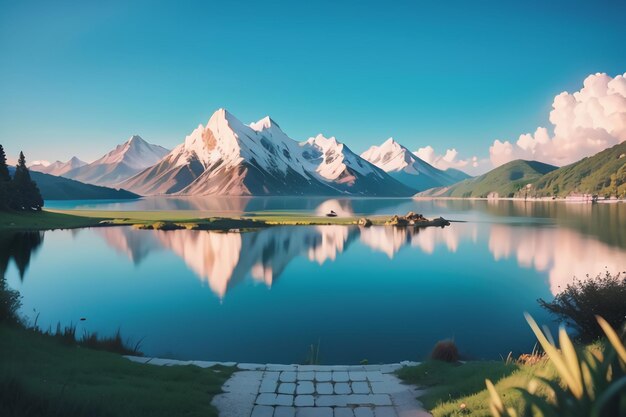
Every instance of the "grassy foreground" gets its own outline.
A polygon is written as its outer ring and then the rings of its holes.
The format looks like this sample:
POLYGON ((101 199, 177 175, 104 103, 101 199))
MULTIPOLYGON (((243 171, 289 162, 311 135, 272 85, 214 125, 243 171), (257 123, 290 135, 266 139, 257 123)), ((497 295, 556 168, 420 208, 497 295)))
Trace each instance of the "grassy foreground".
POLYGON ((529 365, 499 361, 484 361, 468 362, 461 364, 452 364, 440 361, 428 361, 414 367, 407 367, 400 370, 397 375, 406 382, 426 388, 425 393, 418 399, 423 402, 424 407, 432 413, 434 417, 446 417, 461 416, 484 417, 492 416, 489 409, 489 394, 485 385, 485 380, 489 379, 494 382, 498 391, 504 393, 504 400, 507 405, 516 408, 521 408, 521 394, 510 389, 514 387, 526 387, 533 376, 542 376, 552 379, 556 377, 556 373, 547 361, 543 360, 535 364, 529 365))
POLYGON ((52 416, 66 417, 87 416, 217 416, 217 412, 210 404, 213 396, 221 392, 221 386, 230 375, 234 369, 219 367, 204 369, 193 366, 164 367, 134 363, 117 354, 61 344, 52 337, 36 333, 32 331, 0 324, 0 415, 7 417, 52 416))

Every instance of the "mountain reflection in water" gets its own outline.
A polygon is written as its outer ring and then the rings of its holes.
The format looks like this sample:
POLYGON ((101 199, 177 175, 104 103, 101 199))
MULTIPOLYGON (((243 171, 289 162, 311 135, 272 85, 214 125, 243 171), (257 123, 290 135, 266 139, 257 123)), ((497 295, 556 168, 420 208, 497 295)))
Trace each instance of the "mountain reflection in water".
POLYGON ((551 293, 555 294, 577 275, 602 273, 605 269, 616 273, 623 269, 626 252, 623 248, 614 247, 569 229, 549 227, 531 227, 502 224, 453 224, 445 229, 435 228, 418 229, 377 226, 368 228, 337 226, 322 226, 274 227, 250 233, 226 233, 210 231, 145 231, 124 227, 94 229, 110 245, 137 264, 155 251, 168 250, 180 257, 199 279, 205 281, 217 296, 224 297, 229 289, 241 282, 248 276, 271 287, 294 257, 304 257, 319 264, 334 260, 344 252, 355 239, 377 252, 382 252, 391 260, 405 247, 415 248, 427 254, 432 254, 437 246, 443 246, 452 254, 464 243, 475 244, 483 233, 494 260, 514 258, 520 266, 548 273, 551 293))

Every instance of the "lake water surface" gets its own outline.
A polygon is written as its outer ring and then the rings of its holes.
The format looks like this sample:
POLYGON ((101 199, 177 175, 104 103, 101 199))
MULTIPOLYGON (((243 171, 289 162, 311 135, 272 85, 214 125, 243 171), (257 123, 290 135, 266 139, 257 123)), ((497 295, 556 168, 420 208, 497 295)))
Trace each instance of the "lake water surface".
POLYGON ((551 317, 538 307, 537 298, 549 299, 576 276, 626 270, 626 204, 580 204, 509 201, 461 201, 394 199, 312 199, 308 198, 200 199, 153 198, 127 202, 47 202, 47 207, 122 210, 193 210, 209 215, 220 213, 241 214, 263 211, 284 211, 322 214, 333 208, 342 215, 403 214, 410 210, 432 217, 441 216, 459 221, 446 228, 411 229, 328 226, 277 227, 249 233, 223 233, 204 231, 153 231, 116 227, 0 235, 0 268, 5 269, 10 285, 23 295, 22 314, 44 327, 77 323, 79 335, 84 330, 112 335, 119 327, 124 335, 134 340, 143 339, 142 350, 150 356, 229 361, 299 363, 305 360, 311 344, 319 345, 322 364, 356 363, 365 358, 371 363, 424 359, 438 339, 453 338, 467 358, 495 358, 532 349, 535 341, 522 316, 526 310, 541 322, 551 324, 551 317))

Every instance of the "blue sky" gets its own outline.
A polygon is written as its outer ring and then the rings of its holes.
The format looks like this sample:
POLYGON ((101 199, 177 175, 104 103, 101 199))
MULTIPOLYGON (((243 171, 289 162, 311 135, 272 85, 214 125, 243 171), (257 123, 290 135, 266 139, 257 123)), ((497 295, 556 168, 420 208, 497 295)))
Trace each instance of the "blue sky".
POLYGON ((0 0, 0 141, 12 157, 22 149, 29 159, 65 160, 73 155, 93 160, 133 134, 170 148, 177 144, 199 123, 205 123, 216 108, 225 107, 246 123, 270 114, 292 138, 302 140, 318 133, 335 136, 358 152, 391 136, 412 149, 432 144, 439 153, 454 147, 463 155, 487 157, 489 145, 496 139, 512 139, 547 124, 553 97, 560 92, 579 90, 586 75, 601 71, 613 76, 626 72, 626 6, 624 1, 550 1, 382 2, 360 1, 270 2, 209 1, 159 2, 41 2, 0 0))

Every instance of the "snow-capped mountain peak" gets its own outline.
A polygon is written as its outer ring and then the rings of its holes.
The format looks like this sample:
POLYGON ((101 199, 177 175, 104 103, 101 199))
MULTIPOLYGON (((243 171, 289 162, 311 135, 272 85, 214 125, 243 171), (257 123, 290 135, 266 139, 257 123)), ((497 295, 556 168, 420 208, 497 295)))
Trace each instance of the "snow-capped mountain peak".
POLYGON ((125 142, 116 146, 116 148, 89 165, 105 165, 118 164, 122 163, 132 169, 139 170, 153 165, 161 159, 169 151, 161 146, 150 144, 138 135, 133 135, 125 142))
POLYGON ((303 148, 303 157, 317 166, 316 172, 325 179, 330 180, 352 183, 355 179, 355 174, 366 175, 372 174, 380 178, 381 173, 373 166, 354 153, 346 146, 334 137, 326 137, 319 133, 317 136, 310 138, 299 145, 303 148))
POLYGON ((382 147, 380 148, 401 146, 400 144, 393 139, 393 137, 389 137, 381 146, 382 147))
POLYGON ((95 161, 89 164, 79 164, 83 162, 80 160, 78 165, 71 168, 63 176, 83 182, 99 185, 108 186, 116 186, 121 182, 140 171, 155 164, 167 154, 169 150, 157 145, 150 144, 138 135, 133 135, 123 143, 117 146, 111 151, 95 161))
POLYGON ((252 122, 249 126, 254 130, 258 132, 260 132, 264 130, 268 130, 274 127, 280 129, 280 126, 269 116, 265 116, 265 117, 261 119, 256 122, 252 122))
POLYGON ((405 171, 416 175, 419 174, 419 170, 414 164, 420 160, 405 147, 400 144, 390 137, 379 146, 372 146, 360 156, 387 172, 405 171))
MULTIPOLYGON (((52 163, 46 160, 36 160, 29 164, 29 168, 36 166, 47 167, 51 165, 52 163)), ((62 162, 57 160, 55 163, 62 163, 62 162)))
POLYGON ((67 163, 71 165, 73 167, 77 167, 82 166, 88 164, 78 158, 79 157, 73 156, 67 163))
POLYGON ((53 163, 50 163, 46 161, 37 161, 30 166, 30 169, 48 174, 57 176, 61 176, 66 173, 73 169, 86 165, 86 162, 83 161, 74 156, 66 162, 58 161, 58 160, 53 163))
POLYGON ((399 181, 418 190, 424 190, 430 188, 452 184, 459 181, 458 177, 434 167, 421 159, 407 148, 394 140, 393 138, 389 138, 379 146, 373 146, 361 154, 361 157, 380 168, 399 181))
POLYGON ((205 127, 201 124, 190 134, 185 139, 184 143, 178 146, 172 151, 168 157, 171 160, 175 160, 176 165, 183 165, 196 158, 205 168, 221 160, 228 160, 232 162, 237 162, 240 158, 241 147, 239 141, 241 134, 241 130, 245 130, 246 126, 244 125, 225 109, 221 108, 212 114, 205 127))
POLYGON ((321 133, 316 136, 308 139, 306 142, 311 145, 314 145, 324 150, 333 148, 342 149, 343 147, 343 143, 338 142, 334 136, 326 137, 321 133))

